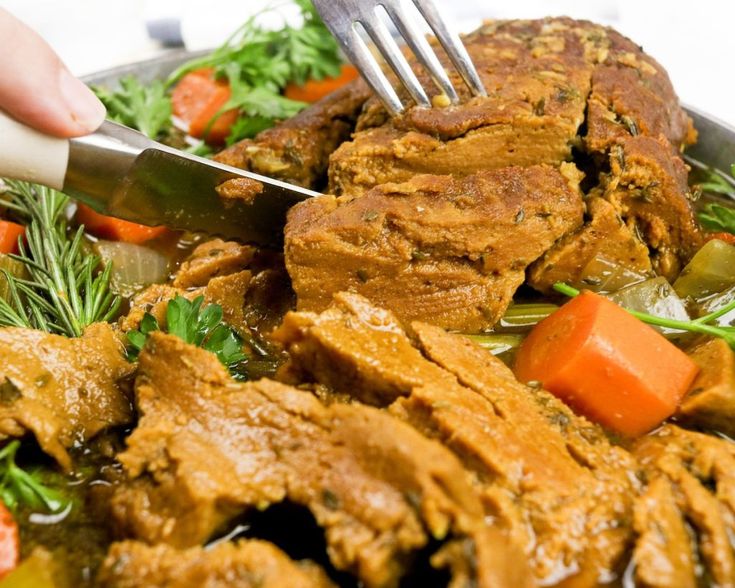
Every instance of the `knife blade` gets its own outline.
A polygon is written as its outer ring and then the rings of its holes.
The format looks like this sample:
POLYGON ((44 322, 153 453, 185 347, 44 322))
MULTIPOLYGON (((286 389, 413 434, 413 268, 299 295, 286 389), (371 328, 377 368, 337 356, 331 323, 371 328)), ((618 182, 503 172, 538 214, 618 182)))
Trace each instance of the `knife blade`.
POLYGON ((161 225, 235 239, 266 246, 278 246, 282 241, 287 212, 294 204, 320 194, 301 187, 222 164, 175 149, 151 140, 136 131, 107 120, 96 133, 69 141, 69 157, 62 190, 103 214, 152 226, 161 225), (221 197, 216 188, 224 182, 235 178, 245 178, 262 186, 259 193, 243 199, 221 197))

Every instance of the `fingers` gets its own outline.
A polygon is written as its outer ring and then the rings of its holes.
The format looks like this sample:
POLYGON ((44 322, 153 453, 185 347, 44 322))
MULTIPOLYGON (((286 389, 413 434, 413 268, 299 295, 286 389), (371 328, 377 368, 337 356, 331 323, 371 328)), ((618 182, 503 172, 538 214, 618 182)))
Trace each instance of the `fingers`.
POLYGON ((48 44, 38 35, 6 11, 0 8, 0 100, 0 108, 18 120, 45 133, 62 137, 69 137, 89 134, 99 127, 105 116, 105 108, 89 89, 71 74, 48 44))

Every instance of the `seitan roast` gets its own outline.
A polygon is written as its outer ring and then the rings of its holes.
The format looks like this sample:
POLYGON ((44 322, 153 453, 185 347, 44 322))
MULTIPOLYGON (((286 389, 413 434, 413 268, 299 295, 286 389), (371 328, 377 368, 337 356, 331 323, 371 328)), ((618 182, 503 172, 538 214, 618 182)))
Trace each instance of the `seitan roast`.
MULTIPOLYGON (((283 160, 298 126, 309 134, 335 113, 336 104, 362 105, 353 137, 329 142, 329 190, 332 195, 300 203, 290 211, 285 237, 287 266, 301 310, 322 311, 336 291, 352 290, 395 312, 402 321, 422 320, 455 330, 479 331, 493 327, 523 281, 545 293, 557 281, 576 283, 599 256, 614 264, 631 264, 638 273, 657 273, 673 280, 701 243, 700 230, 692 210, 680 149, 697 138, 689 118, 680 106, 665 70, 633 43, 610 28, 566 18, 490 22, 465 37, 465 43, 489 94, 474 98, 452 69, 461 102, 454 106, 435 93, 433 109, 414 107, 391 119, 375 97, 355 99, 351 87, 276 128, 226 150, 223 161, 269 174, 268 166, 248 159, 247 153, 266 153, 268 162, 283 160)), ((325 151, 311 144, 299 151, 304 164, 283 176, 310 186, 326 167, 325 151)), ((418 75, 428 88, 433 85, 423 70, 418 75)))
POLYGON ((560 170, 551 166, 514 167, 484 172, 463 178, 421 175, 401 184, 383 184, 354 199, 326 196, 309 200, 291 211, 286 229, 286 262, 300 309, 322 311, 330 304, 333 292, 355 290, 379 305, 392 310, 402 321, 427 320, 448 328, 475 331, 491 326, 500 318, 525 277, 526 268, 552 246, 558 238, 582 225, 583 207, 577 170, 565 164, 560 170))
MULTIPOLYGON (((612 444, 601 429, 578 416, 547 392, 520 384, 505 365, 468 339, 420 322, 412 323, 409 334, 403 331, 395 317, 355 294, 338 294, 334 305, 324 313, 290 313, 276 336, 287 346, 292 361, 279 374, 284 381, 318 381, 334 394, 380 405, 427 436, 442 441, 463 463, 487 513, 528 555, 536 580, 542 585, 597 586, 613 579, 627 566, 640 587, 735 585, 735 554, 730 538, 735 535, 735 446, 731 441, 667 425, 634 443, 630 451, 612 444), (627 562, 632 547, 632 563, 627 562)), ((701 379, 705 389, 722 383, 722 368, 701 379)), ((694 353, 717 353, 713 348, 694 353)))
POLYGON ((529 284, 542 291, 549 291, 554 281, 576 282, 584 267, 593 260, 595 255, 600 255, 633 271, 644 272, 654 269, 657 273, 673 281, 687 262, 702 244, 702 235, 691 204, 687 180, 687 168, 682 159, 671 153, 671 145, 662 140, 643 136, 629 136, 618 139, 609 152, 609 172, 600 173, 600 184, 590 191, 588 208, 589 220, 581 230, 566 237, 547 252, 543 258, 533 265, 529 273, 529 284), (609 212, 602 211, 597 199, 603 199, 614 212, 616 224, 609 212))
POLYGON ((698 342, 690 352, 690 356, 700 368, 700 372, 678 410, 677 418, 679 422, 705 430, 716 431, 735 438, 735 353, 724 339, 713 339, 698 342))
POLYGON ((735 549, 731 540, 735 533, 735 447, 731 441, 682 429, 668 423, 653 434, 639 439, 633 451, 641 464, 643 477, 650 479, 647 492, 637 506, 635 516, 636 529, 640 536, 633 553, 636 578, 645 587, 696 586, 703 582, 709 585, 730 588, 735 587, 735 549))
MULTIPOLYGON (((343 143, 330 158, 330 190, 337 194, 359 195, 374 186, 388 182, 403 182, 420 173, 467 175, 483 170, 540 164, 557 165, 571 159, 573 146, 579 142, 578 131, 585 118, 586 99, 589 92, 592 66, 585 58, 582 25, 567 20, 515 21, 487 24, 463 39, 488 93, 487 97, 470 97, 469 91, 453 67, 446 68, 460 95, 460 105, 442 105, 440 96, 433 109, 413 108, 393 119, 375 113, 383 109, 373 97, 358 121, 358 130, 350 141, 343 143)), ((431 78, 420 68, 415 69, 425 88, 434 89, 431 78)))
POLYGON ((549 583, 552 578, 574 576, 578 586, 595 586, 621 563, 633 533, 630 523, 636 485, 630 472, 635 470, 635 462, 627 452, 610 444, 600 428, 577 416, 550 394, 518 383, 505 365, 466 339, 422 323, 413 323, 414 345, 391 313, 371 306, 366 299, 353 294, 339 294, 333 307, 319 315, 312 313, 290 313, 276 336, 287 346, 292 363, 282 370, 281 377, 289 381, 315 380, 338 393, 346 393, 358 400, 380 405, 427 436, 441 441, 465 464, 487 515, 497 521, 528 555, 536 580, 549 583))
POLYGON ((310 188, 320 188, 324 182, 330 155, 352 132, 359 112, 370 93, 365 83, 360 79, 327 96, 311 107, 275 127, 262 132, 253 140, 244 140, 217 154, 214 160, 310 188))
POLYGON ((128 480, 116 489, 111 510, 122 534, 151 543, 162 542, 185 548, 203 543, 236 516, 286 500, 309 509, 324 531, 331 563, 338 569, 351 571, 368 587, 397 586, 414 555, 433 541, 444 543, 431 560, 438 567, 446 567, 454 574, 482 586, 525 586, 523 560, 513 558, 513 549, 496 529, 486 527, 481 504, 457 458, 439 443, 426 438, 402 421, 374 408, 337 404, 326 407, 310 394, 269 380, 240 384, 232 380, 213 354, 186 344, 176 337, 154 332, 140 358, 135 400, 142 418, 128 441, 128 449, 118 456, 128 480), (490 563, 507 560, 506 570, 490 563))
POLYGON ((134 541, 125 541, 113 544, 97 578, 98 585, 108 588, 226 588, 235 586, 245 588, 335 588, 335 586, 318 566, 310 562, 295 562, 273 545, 263 541, 253 540, 241 540, 235 543, 229 542, 219 543, 208 548, 194 547, 186 549, 177 549, 166 544, 150 545, 134 541))
POLYGON ((0 439, 21 437, 28 432, 33 434, 41 448, 52 457, 67 471, 72 470, 72 460, 67 450, 79 442, 88 440, 107 428, 129 424, 133 419, 130 392, 134 367, 125 357, 123 344, 110 325, 100 323, 89 326, 82 337, 73 339, 36 330, 17 328, 0 328, 0 439))
MULTIPOLYGON (((665 70, 638 47, 614 30, 585 21, 561 18, 490 22, 462 39, 489 95, 474 98, 440 51, 455 88, 460 92, 460 105, 443 105, 435 100, 435 109, 413 108, 393 119, 374 114, 382 108, 373 97, 358 121, 358 131, 351 141, 343 143, 332 156, 330 164, 330 188, 334 193, 356 195, 380 183, 405 181, 418 173, 468 175, 481 170, 517 165, 558 164, 572 159, 574 148, 586 147, 590 152, 605 153, 622 138, 637 134, 661 139, 671 145, 673 151, 696 138, 691 122, 680 107, 665 70)), ((417 67, 418 76, 426 88, 434 87, 426 71, 417 67)))
MULTIPOLYGON (((67 471, 73 471, 72 451, 106 428, 126 426, 94 456, 103 461, 83 498, 109 518, 104 544, 82 573, 109 588, 274 587, 296 588, 446 586, 450 588, 584 588, 631 583, 646 588, 735 586, 735 444, 724 435, 735 435, 735 353, 722 339, 697 339, 689 351, 702 370, 673 420, 638 440, 614 438, 535 383, 521 384, 505 364, 459 332, 486 332, 500 320, 519 288, 547 293, 560 281, 582 288, 615 266, 641 279, 658 275, 672 281, 702 243, 681 151, 697 137, 661 66, 616 31, 566 17, 489 22, 464 38, 489 95, 474 98, 452 72, 461 100, 456 106, 433 90, 434 108, 410 108, 392 119, 361 80, 347 86, 271 129, 222 151, 216 160, 330 193, 303 201, 289 212, 283 253, 216 239, 198 244, 166 283, 152 285, 135 296, 117 326, 93 324, 81 338, 70 339, 19 328, 0 329, 0 441, 29 434, 67 471), (168 301, 178 296, 222 305, 222 322, 234 330, 246 357, 231 374, 212 352, 161 331, 149 333, 136 365, 127 360, 122 340, 149 312, 166 331, 168 301)), ((249 198, 260 185, 233 180, 219 187, 222 198, 249 198)))

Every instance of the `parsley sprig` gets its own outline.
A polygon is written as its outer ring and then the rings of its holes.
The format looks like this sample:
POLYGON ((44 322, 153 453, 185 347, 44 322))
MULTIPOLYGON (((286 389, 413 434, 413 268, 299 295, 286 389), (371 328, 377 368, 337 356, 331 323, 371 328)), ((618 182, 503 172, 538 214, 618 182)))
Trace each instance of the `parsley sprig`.
MULTIPOLYGON (((693 175, 697 181, 691 185, 696 200, 704 193, 735 199, 735 164, 731 165, 730 176, 689 156, 685 156, 686 160, 693 169, 693 175)), ((716 232, 726 232, 735 234, 735 208, 712 202, 702 207, 697 215, 700 222, 705 230, 716 232)))
POLYGON ((18 242, 19 254, 9 256, 25 265, 29 278, 21 278, 3 270, 9 293, 9 301, 0 298, 0 326, 12 326, 38 329, 71 337, 81 336, 85 328, 95 322, 111 320, 117 313, 121 300, 110 291, 111 264, 99 272, 100 259, 83 247, 84 226, 80 226, 76 231, 68 230, 65 212, 69 200, 67 196, 49 188, 14 180, 3 180, 7 190, 0 194, 0 204, 12 212, 26 226, 25 239, 18 242))
MULTIPOLYGON (((215 354, 221 363, 225 366, 237 377, 240 373, 236 368, 247 358, 242 350, 242 341, 232 328, 223 322, 223 310, 219 304, 210 304, 203 307, 204 297, 199 295, 192 301, 178 295, 168 302, 166 313, 166 331, 188 343, 205 349, 215 354)), ((145 345, 150 333, 162 330, 156 318, 149 313, 145 313, 138 329, 127 332, 127 338, 130 344, 127 355, 132 359, 136 359, 145 345)))
POLYGON ((726 232, 735 234, 735 209, 713 203, 709 203, 699 212, 698 217, 702 225, 706 230, 716 232, 726 232))
MULTIPOLYGON (((702 192, 707 192, 727 196, 731 196, 735 197, 735 168, 735 164, 731 165, 730 173, 732 177, 728 177, 725 173, 697 161, 697 166, 699 173, 704 175, 703 181, 696 184, 695 187, 702 192)), ((689 158, 687 159, 691 164, 694 160, 689 158)))
POLYGON ((155 139, 159 139, 165 136, 172 127, 171 115, 172 111, 172 104, 165 85, 161 80, 154 80, 143 85, 135 76, 130 75, 120 79, 118 87, 113 90, 94 85, 92 89, 108 110, 108 118, 125 125, 138 130, 149 137, 155 139))
POLYGON ((58 512, 64 509, 69 504, 69 500, 62 491, 50 487, 44 484, 39 472, 28 472, 16 464, 15 458, 20 445, 20 441, 14 440, 3 447, 0 451, 0 500, 9 508, 13 510, 21 504, 33 508, 44 508, 51 512, 58 512))
POLYGON ((188 72, 202 68, 212 68, 216 77, 227 77, 232 92, 229 101, 220 108, 219 114, 234 108, 239 109, 245 122, 236 125, 227 141, 228 145, 242 138, 250 137, 282 120, 293 116, 305 107, 305 103, 283 98, 282 91, 289 82, 302 84, 309 80, 339 75, 342 62, 337 43, 319 17, 310 0, 297 0, 304 21, 300 27, 285 26, 277 30, 266 30, 257 23, 262 14, 278 8, 267 8, 250 18, 220 47, 208 55, 189 61, 171 74, 167 82, 168 87, 174 85, 188 72))
MULTIPOLYGON (((241 115, 226 140, 228 146, 244 138, 250 138, 280 121, 291 117, 306 107, 305 103, 285 98, 282 93, 286 85, 292 82, 300 85, 311 79, 319 80, 329 76, 339 76, 342 61, 337 43, 321 20, 310 0, 295 0, 301 11, 302 25, 297 27, 286 25, 277 30, 267 30, 257 23, 265 13, 279 10, 278 6, 267 7, 251 17, 227 39, 223 45, 207 55, 187 62, 172 73, 165 82, 158 80, 143 84, 133 76, 122 78, 117 88, 111 90, 101 87, 92 88, 107 108, 109 118, 136 129, 154 139, 163 139, 172 131, 170 90, 186 73, 203 68, 211 68, 217 78, 227 78, 231 91, 230 99, 222 106, 210 124, 221 114, 231 109, 238 109, 241 115)), ((194 150, 199 154, 208 154, 206 147, 196 146, 194 150)))
MULTIPOLYGON (((720 326, 712 324, 716 319, 735 309, 735 300, 730 303, 711 313, 690 321, 682 321, 656 316, 646 313, 625 308, 629 313, 643 322, 652 325, 713 336, 724 339, 729 344, 731 348, 735 349, 735 327, 729 326, 720 326)), ((573 297, 579 295, 580 291, 565 283, 555 283, 554 290, 568 296, 573 297)))

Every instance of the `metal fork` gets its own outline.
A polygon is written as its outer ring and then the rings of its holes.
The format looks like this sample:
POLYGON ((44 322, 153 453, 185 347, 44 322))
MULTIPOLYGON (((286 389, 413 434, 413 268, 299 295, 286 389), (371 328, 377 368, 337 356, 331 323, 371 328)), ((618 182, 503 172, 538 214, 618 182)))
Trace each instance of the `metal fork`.
MULTIPOLYGON (((457 93, 441 63, 425 37, 411 21, 406 11, 405 0, 313 0, 315 7, 349 59, 358 69, 364 78, 392 115, 403 113, 405 107, 358 30, 358 25, 362 26, 370 39, 416 103, 421 106, 432 107, 431 101, 390 32, 386 23, 379 12, 383 8, 419 61, 426 69, 439 89, 455 104, 459 99, 457 93)), ((450 31, 431 0, 411 0, 435 34, 437 38, 473 95, 486 96, 485 89, 467 52, 458 35, 450 31)))

